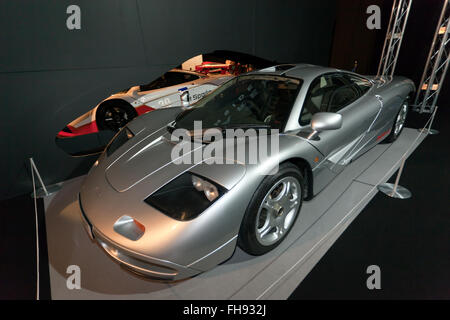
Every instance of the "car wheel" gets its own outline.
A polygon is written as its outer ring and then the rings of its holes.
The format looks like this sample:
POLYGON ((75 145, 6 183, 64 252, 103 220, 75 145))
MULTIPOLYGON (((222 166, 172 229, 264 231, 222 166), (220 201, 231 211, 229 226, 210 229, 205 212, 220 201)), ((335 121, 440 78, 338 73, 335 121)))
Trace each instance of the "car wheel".
POLYGON ((110 100, 100 105, 96 115, 97 124, 100 130, 111 130, 115 132, 119 131, 123 127, 130 121, 137 116, 137 114, 133 107, 124 101, 116 100, 110 100))
POLYGON ((393 142, 398 138, 402 131, 403 130, 407 115, 408 111, 408 102, 406 99, 402 104, 402 105, 396 117, 390 133, 388 137, 384 140, 389 143, 393 142))
POLYGON ((266 177, 259 186, 252 198, 248 206, 239 232, 238 245, 246 252, 253 255, 261 255, 273 249, 280 244, 292 228, 296 220, 302 205, 304 185, 304 181, 300 172, 296 166, 290 163, 286 163, 281 165, 277 174, 266 177))

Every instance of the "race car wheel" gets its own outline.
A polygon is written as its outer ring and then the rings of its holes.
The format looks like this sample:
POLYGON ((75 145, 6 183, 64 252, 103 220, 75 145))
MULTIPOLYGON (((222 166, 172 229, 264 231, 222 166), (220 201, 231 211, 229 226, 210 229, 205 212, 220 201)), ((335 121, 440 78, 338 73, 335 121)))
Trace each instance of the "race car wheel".
POLYGON ((277 174, 268 176, 264 179, 253 196, 246 211, 239 233, 238 244, 243 250, 252 255, 261 255, 273 249, 280 244, 292 228, 297 218, 302 205, 304 182, 302 175, 296 166, 290 163, 285 163, 280 166, 277 174))
POLYGON ((402 104, 402 105, 396 117, 390 133, 388 137, 384 140, 389 143, 393 142, 398 138, 404 127, 408 111, 408 102, 406 99, 402 104))
POLYGON ((124 101, 118 100, 109 100, 100 105, 97 113, 96 118, 97 124, 100 130, 111 130, 115 132, 119 131, 123 127, 130 121, 138 115, 134 108, 124 101))

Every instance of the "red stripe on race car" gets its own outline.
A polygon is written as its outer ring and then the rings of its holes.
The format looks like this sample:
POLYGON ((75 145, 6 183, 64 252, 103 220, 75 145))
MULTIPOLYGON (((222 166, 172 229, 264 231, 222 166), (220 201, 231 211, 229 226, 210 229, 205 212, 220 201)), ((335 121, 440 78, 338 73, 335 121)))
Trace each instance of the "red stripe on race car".
POLYGON ((386 131, 382 133, 382 134, 377 137, 377 141, 381 139, 385 136, 391 132, 391 129, 390 129, 386 131))
MULTIPOLYGON (((78 136, 81 135, 93 133, 98 132, 98 127, 95 121, 82 126, 81 126, 77 128, 69 125, 67 125, 67 127, 70 131, 71 132, 61 131, 59 132, 57 136, 61 138, 78 136)), ((155 109, 146 105, 142 105, 138 107, 137 106, 136 110, 139 116, 140 115, 155 110, 155 109)))
POLYGON ((82 126, 81 126, 77 128, 69 125, 67 125, 67 127, 71 132, 60 131, 57 136, 62 138, 67 137, 71 137, 88 134, 97 132, 99 131, 96 123, 95 121, 82 126))
POLYGON ((142 105, 138 107, 136 107, 136 112, 137 110, 138 115, 141 115, 148 112, 155 110, 155 108, 150 107, 146 105, 142 105))

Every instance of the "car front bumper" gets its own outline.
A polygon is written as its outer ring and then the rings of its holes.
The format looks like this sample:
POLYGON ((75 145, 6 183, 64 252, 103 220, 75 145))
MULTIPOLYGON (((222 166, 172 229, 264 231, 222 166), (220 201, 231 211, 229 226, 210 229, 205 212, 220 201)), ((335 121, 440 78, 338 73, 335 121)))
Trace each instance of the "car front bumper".
POLYGON ((149 278, 160 280, 173 281, 188 278, 197 275, 203 271, 183 266, 172 262, 151 257, 140 254, 127 249, 115 243, 99 232, 89 221, 83 210, 82 204, 79 197, 79 202, 82 221, 84 227, 92 240, 96 242, 109 256, 127 270, 149 278))

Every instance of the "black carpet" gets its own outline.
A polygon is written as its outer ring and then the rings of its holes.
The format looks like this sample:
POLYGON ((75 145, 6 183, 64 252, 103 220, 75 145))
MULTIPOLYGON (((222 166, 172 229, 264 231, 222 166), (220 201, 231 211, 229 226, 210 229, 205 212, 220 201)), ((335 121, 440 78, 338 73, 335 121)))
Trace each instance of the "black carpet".
MULTIPOLYGON (((19 299, 36 299, 36 249, 35 220, 34 201, 28 194, 22 196, 0 202, 0 300, 19 299)), ((40 299, 50 299, 50 284, 49 277, 47 245, 45 227, 43 200, 38 200, 38 210, 40 254, 40 299)))
MULTIPOLYGON (((450 119, 450 109, 442 107, 437 116, 434 127, 440 131, 440 135, 428 136, 407 161, 399 184, 411 190, 413 197, 407 200, 392 199, 381 193, 377 194, 369 204, 352 223, 294 292, 289 299, 450 299, 450 212, 449 203, 450 177, 449 172, 450 154, 449 143, 450 133, 446 119, 450 119), (366 284, 367 277, 366 270, 369 265, 378 265, 381 270, 381 290, 368 290, 366 284)), ((427 116, 414 113, 410 113, 407 126, 418 128, 424 125, 427 116)), ((389 181, 394 181, 395 174, 389 181)))

